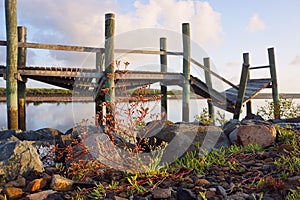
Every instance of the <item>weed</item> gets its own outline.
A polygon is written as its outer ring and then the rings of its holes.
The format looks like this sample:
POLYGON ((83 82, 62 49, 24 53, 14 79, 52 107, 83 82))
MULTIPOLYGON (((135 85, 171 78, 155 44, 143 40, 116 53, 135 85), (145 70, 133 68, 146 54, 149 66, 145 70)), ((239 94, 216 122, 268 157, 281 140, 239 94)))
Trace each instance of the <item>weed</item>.
POLYGON ((300 199, 300 187, 297 186, 296 190, 290 189, 290 190, 287 196, 286 195, 286 200, 296 200, 300 199))
POLYGON ((207 200, 206 196, 206 192, 199 192, 199 194, 202 200, 207 200))
POLYGON ((138 174, 133 174, 131 175, 126 177, 128 182, 129 182, 134 191, 135 191, 139 193, 145 192, 146 190, 143 186, 139 184, 137 180, 138 178, 138 174))
MULTIPOLYGON (((279 100, 280 112, 280 116, 283 118, 292 118, 299 117, 300 115, 300 105, 294 103, 292 99, 288 99, 280 97, 279 100)), ((274 117, 274 103, 273 101, 271 102, 266 101, 266 105, 258 108, 257 113, 259 115, 267 119, 273 119, 274 117)))
POLYGON ((104 186, 100 183, 96 184, 96 187, 95 187, 91 190, 87 196, 90 199, 104 199, 105 195, 105 191, 104 186))

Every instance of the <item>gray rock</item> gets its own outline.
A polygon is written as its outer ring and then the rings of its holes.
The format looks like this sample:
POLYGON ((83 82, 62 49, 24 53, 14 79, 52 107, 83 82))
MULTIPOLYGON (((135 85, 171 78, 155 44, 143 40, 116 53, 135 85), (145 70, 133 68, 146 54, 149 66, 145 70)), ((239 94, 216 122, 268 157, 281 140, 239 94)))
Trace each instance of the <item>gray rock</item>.
POLYGON ((219 185, 218 187, 217 185, 216 192, 216 193, 223 196, 223 199, 227 199, 227 195, 226 191, 223 187, 219 185))
POLYGON ((236 119, 231 119, 231 120, 225 123, 222 128, 225 134, 228 135, 237 128, 239 127, 240 123, 240 121, 236 119))
POLYGON ((232 145, 235 144, 236 144, 238 129, 238 128, 234 129, 229 135, 229 140, 232 145))
POLYGON ((172 189, 170 188, 155 188, 152 193, 152 197, 155 199, 166 199, 170 198, 172 193, 172 189))
POLYGON ((194 193, 193 193, 188 189, 182 188, 178 188, 177 193, 177 198, 175 199, 180 200, 195 200, 197 199, 194 193))
POLYGON ((30 142, 26 141, 17 141, 15 142, 8 142, 4 144, 0 145, 0 175, 5 175, 8 180, 13 180, 19 175, 25 175, 33 171, 42 172, 44 171, 43 165, 40 159, 36 149, 32 146, 30 142))
POLYGON ((200 126, 192 124, 175 124, 168 126, 164 127, 160 132, 155 135, 155 138, 160 141, 161 140, 167 142, 168 144, 164 150, 164 153, 161 160, 161 163, 172 163, 175 159, 183 156, 186 152, 191 151, 196 151, 201 154, 205 151, 209 152, 213 149, 218 149, 222 147, 226 147, 229 146, 229 141, 227 137, 219 127, 211 126, 200 126))
POLYGON ((249 195, 242 192, 238 192, 234 194, 227 197, 229 198, 226 199, 231 200, 245 200, 250 197, 249 196, 249 195))

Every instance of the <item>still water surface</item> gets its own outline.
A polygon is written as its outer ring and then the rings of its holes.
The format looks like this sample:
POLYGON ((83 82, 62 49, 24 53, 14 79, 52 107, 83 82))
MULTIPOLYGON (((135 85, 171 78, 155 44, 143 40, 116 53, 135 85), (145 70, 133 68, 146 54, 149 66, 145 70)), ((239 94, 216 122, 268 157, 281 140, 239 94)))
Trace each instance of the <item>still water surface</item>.
MULTIPOLYGON (((27 115, 27 130, 36 130, 42 128, 54 128, 64 132, 73 127, 84 119, 88 119, 89 123, 93 123, 94 119, 95 111, 95 103, 45 103, 37 105, 31 103, 28 104, 26 109, 27 115)), ((182 111, 181 99, 168 99, 168 119, 173 122, 177 122, 181 121, 182 111)), ((191 99, 190 104, 190 121, 194 121, 196 114, 197 116, 201 112, 203 108, 207 107, 206 100, 191 99)), ((7 127, 7 111, 5 103, 0 103, 0 127, 7 127)), ((149 108, 152 111, 144 121, 150 121, 151 119, 150 114, 155 114, 159 113, 161 109, 160 105, 156 102, 152 102, 144 106, 149 108)), ((261 106, 265 104, 265 100, 253 100, 253 107, 255 114, 256 112, 257 106, 261 106)), ((232 114, 226 112, 225 115, 228 119, 232 118, 232 114)), ((245 116, 245 110, 244 108, 242 113, 241 118, 245 116)))

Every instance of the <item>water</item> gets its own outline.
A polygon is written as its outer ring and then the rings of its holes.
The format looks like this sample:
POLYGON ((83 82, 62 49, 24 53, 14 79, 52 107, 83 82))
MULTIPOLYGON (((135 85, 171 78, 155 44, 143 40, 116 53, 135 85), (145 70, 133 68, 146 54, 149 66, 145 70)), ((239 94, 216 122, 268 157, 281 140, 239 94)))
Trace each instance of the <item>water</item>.
MULTIPOLYGON (((26 124, 27 122, 27 130, 35 130, 43 128, 54 128, 64 132, 71 128, 75 126, 83 120, 88 119, 89 123, 93 124, 94 120, 95 110, 95 103, 46 103, 35 105, 32 103, 28 104, 26 109, 27 115, 26 124)), ((168 99, 168 119, 173 122, 177 122, 181 121, 182 111, 181 99, 168 99)), ((190 104, 190 121, 194 121, 196 115, 201 114, 202 109, 207 107, 206 100, 200 99, 191 99, 190 104)), ((147 102, 149 103, 143 107, 148 107, 151 112, 145 119, 147 121, 153 120, 154 116, 150 117, 151 114, 154 115, 160 112, 161 108, 159 102, 147 102)), ((5 103, 0 103, 0 127, 7 128, 7 111, 5 103)), ((257 107, 265 105, 265 100, 253 100, 253 112, 256 113, 257 107)), ((220 110, 223 114, 224 112, 227 119, 232 118, 232 114, 224 111, 220 110)), ((245 115, 245 108, 243 108, 243 113, 240 115, 242 119, 245 115)))

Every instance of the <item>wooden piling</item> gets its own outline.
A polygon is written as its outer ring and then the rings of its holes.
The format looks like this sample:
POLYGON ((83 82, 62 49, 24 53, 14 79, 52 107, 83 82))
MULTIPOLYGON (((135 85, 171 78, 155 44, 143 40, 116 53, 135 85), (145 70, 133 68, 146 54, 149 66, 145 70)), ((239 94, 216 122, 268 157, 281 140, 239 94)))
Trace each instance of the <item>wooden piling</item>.
MULTIPOLYGON (((212 119, 212 124, 216 123, 215 122, 214 106, 211 99, 209 99, 207 100, 208 106, 208 110, 210 119, 212 119)), ((212 88, 212 79, 211 74, 207 71, 205 71, 205 78, 206 84, 208 88, 208 90, 209 92, 212 88)), ((203 59, 204 65, 204 66, 210 70, 210 58, 208 57, 203 59)))
MULTIPOLYGON (((163 114, 167 119, 167 110, 168 112, 167 105, 167 86, 161 85, 161 95, 162 93, 161 102, 161 112, 163 118, 163 114)), ((161 54, 160 56, 161 72, 167 72, 167 55, 165 54, 161 54)), ((165 38, 160 38, 160 51, 162 51, 166 53, 167 49, 167 39, 165 38)))
POLYGON ((14 76, 17 72, 18 52, 18 43, 17 20, 17 0, 5 0, 5 7, 6 27, 7 45, 6 74, 7 77, 6 82, 7 109, 7 117, 8 129, 18 130, 18 104, 17 85, 17 81, 14 76))
MULTIPOLYGON (((18 80, 17 84, 18 92, 18 119, 19 117, 18 123, 19 129, 25 131, 26 129, 26 109, 25 105, 26 101, 26 79, 22 79, 24 80, 18 80)), ((26 51, 27 51, 25 47, 19 47, 18 50, 18 66, 26 66, 26 51)), ((18 41, 21 42, 26 43, 27 28, 23 26, 19 27, 18 28, 18 41)))
POLYGON ((275 61, 275 57, 274 48, 268 48, 268 53, 269 61, 270 71, 272 82, 272 93, 274 105, 274 118, 276 119, 280 119, 280 110, 279 97, 278 88, 277 77, 275 61))
POLYGON ((235 119, 239 119, 240 114, 244 98, 247 84, 249 76, 249 53, 244 53, 243 56, 243 65, 242 70, 239 87, 235 109, 233 118, 235 119))
POLYGON ((111 115, 111 119, 113 122, 114 111, 114 107, 113 105, 115 101, 115 82, 114 77, 115 79, 114 70, 114 44, 115 24, 115 15, 111 13, 109 13, 105 15, 105 71, 107 78, 105 86, 108 91, 105 95, 105 100, 108 104, 106 108, 106 116, 111 115))
POLYGON ((183 23, 182 26, 183 47, 183 73, 184 79, 182 95, 182 121, 188 122, 189 120, 189 111, 190 91, 190 70, 191 54, 190 35, 190 24, 188 23, 183 23))

